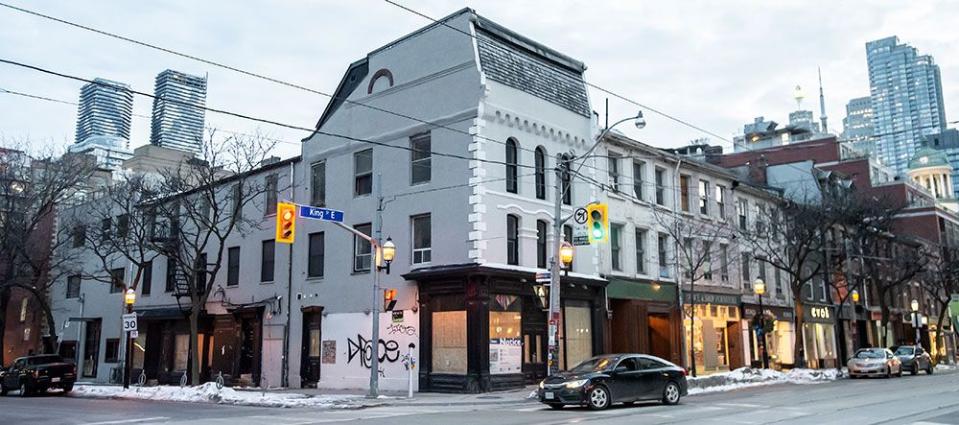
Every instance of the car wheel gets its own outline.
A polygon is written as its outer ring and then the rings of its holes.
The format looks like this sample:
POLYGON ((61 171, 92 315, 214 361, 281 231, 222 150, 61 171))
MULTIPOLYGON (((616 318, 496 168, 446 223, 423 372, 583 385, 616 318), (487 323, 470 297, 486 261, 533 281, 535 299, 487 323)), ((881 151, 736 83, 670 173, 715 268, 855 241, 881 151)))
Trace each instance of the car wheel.
POLYGON ((28 397, 30 394, 30 389, 27 384, 26 382, 23 382, 20 387, 20 397, 28 397))
POLYGON ((914 376, 917 375, 919 370, 918 365, 914 364, 911 369, 910 372, 910 374, 914 376))
POLYGON ((891 367, 889 366, 886 367, 884 378, 888 379, 891 378, 891 367))
POLYGON ((668 382, 665 387, 662 400, 664 404, 670 405, 674 405, 678 403, 681 397, 679 386, 674 382, 668 382))
POLYGON ((68 384, 63 387, 63 393, 65 394, 70 393, 73 389, 73 384, 68 384))
POLYGON ((608 390, 602 386, 596 386, 588 392, 587 398, 590 409, 597 410, 601 410, 607 408, 610 404, 610 395, 608 390))
POLYGON ((926 372, 928 375, 932 375, 934 370, 931 363, 930 363, 926 371, 926 372))
POLYGON ((552 409, 557 410, 563 409, 564 405, 559 403, 551 403, 547 405, 552 409))

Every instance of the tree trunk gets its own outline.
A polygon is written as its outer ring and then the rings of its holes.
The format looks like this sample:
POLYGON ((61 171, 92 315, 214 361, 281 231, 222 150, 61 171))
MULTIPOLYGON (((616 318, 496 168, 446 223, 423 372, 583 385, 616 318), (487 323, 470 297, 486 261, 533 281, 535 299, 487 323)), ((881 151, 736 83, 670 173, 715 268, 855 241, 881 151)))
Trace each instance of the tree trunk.
POLYGON ((189 359, 189 363, 190 385, 199 385, 199 379, 200 353, 198 353, 198 320, 201 309, 200 308, 199 303, 195 303, 191 308, 190 321, 190 326, 189 359))
POLYGON ((877 346, 885 346, 888 339, 890 316, 890 311, 888 303, 886 299, 886 295, 887 295, 885 291, 879 291, 879 297, 881 312, 881 322, 883 327, 880 341, 878 341, 877 346))
MULTIPOLYGON (((940 310, 937 324, 936 333, 936 342, 937 346, 943 346, 946 350, 946 356, 948 356, 949 351, 946 345, 946 341, 943 333, 943 329, 945 318, 949 308, 949 301, 940 304, 940 310)), ((941 360, 941 357, 937 352, 936 361, 938 364, 941 360)), ((949 363, 951 363, 951 359, 949 359, 949 363)))
POLYGON ((0 290, 0 365, 4 365, 3 353, 6 353, 4 343, 5 337, 7 309, 8 308, 9 300, 11 295, 9 286, 3 286, 0 290))
MULTIPOLYGON (((689 343, 688 350, 690 358, 690 372, 693 378, 697 376, 697 371, 695 355, 695 304, 694 302, 689 304, 690 310, 690 322, 689 343)), ((679 326, 684 327, 683 322, 679 326)), ((692 299, 692 295, 690 295, 690 299, 692 299)), ((692 294, 691 290, 690 294, 692 294)))
POLYGON ((804 344, 803 331, 804 317, 803 302, 800 289, 799 296, 794 296, 795 310, 795 330, 794 365, 798 368, 802 368, 806 366, 804 344))

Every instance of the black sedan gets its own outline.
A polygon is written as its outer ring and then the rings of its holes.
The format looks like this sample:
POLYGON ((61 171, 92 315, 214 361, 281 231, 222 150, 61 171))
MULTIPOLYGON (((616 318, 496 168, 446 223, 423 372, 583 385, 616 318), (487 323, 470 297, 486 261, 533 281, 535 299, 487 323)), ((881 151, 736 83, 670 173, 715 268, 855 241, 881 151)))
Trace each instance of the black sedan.
POLYGON ((598 356, 588 359, 566 372, 550 376, 541 382, 538 391, 538 399, 556 410, 566 405, 587 406, 594 410, 604 409, 615 403, 631 404, 643 400, 660 400, 666 404, 677 404, 682 396, 687 395, 688 386, 684 369, 658 357, 639 354, 614 354, 598 356))
POLYGON ((72 391, 76 378, 76 366, 66 361, 58 355, 37 355, 18 358, 0 377, 0 395, 6 395, 8 391, 19 390, 20 397, 25 397, 35 393, 41 393, 50 388, 60 388, 67 392, 72 391))
POLYGON ((920 346, 900 346, 894 349, 894 354, 901 362, 903 371, 910 371, 911 375, 916 375, 919 371, 923 371, 928 374, 932 374, 934 369, 930 355, 920 346))

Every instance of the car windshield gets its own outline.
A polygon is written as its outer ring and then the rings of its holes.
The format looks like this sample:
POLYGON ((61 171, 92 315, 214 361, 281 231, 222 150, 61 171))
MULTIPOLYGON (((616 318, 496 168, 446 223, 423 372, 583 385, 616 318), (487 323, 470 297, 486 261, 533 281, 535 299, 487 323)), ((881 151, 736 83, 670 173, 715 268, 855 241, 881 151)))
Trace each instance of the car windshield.
POLYGON ((27 364, 32 366, 35 365, 39 365, 53 363, 61 362, 62 358, 57 355, 42 355, 44 356, 27 357, 27 364))
POLYGON ((914 353, 914 349, 913 347, 903 346, 904 347, 900 347, 895 351, 895 355, 900 356, 906 356, 913 355, 914 353))
POLYGON ((859 359, 881 359, 885 357, 884 352, 879 350, 862 350, 857 352, 855 357, 859 359))
POLYGON ((582 362, 570 370, 570 372, 578 373, 602 371, 607 369, 615 359, 615 357, 597 357, 589 359, 582 362))

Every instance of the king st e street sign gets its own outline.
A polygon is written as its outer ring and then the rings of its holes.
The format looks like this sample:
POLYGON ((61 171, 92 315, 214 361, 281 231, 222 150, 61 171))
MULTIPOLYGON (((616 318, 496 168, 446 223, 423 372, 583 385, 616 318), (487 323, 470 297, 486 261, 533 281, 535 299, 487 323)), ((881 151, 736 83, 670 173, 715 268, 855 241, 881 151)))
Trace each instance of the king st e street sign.
POLYGON ((298 211, 298 216, 302 218, 342 223, 344 220, 344 212, 342 211, 305 205, 300 205, 298 211))

